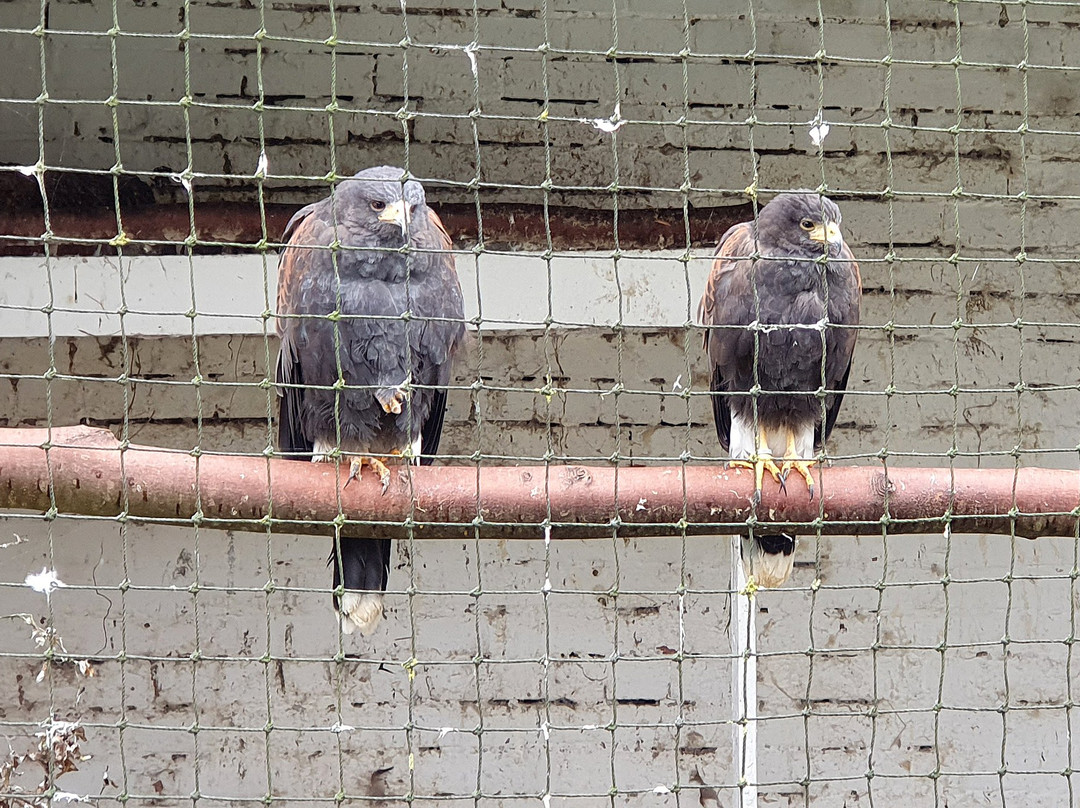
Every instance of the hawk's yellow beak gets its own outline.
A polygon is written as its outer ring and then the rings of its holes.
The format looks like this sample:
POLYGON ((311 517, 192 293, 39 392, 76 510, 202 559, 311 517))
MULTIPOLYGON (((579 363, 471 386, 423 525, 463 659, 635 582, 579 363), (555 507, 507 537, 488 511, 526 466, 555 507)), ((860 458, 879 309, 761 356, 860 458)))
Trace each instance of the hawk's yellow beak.
POLYGON ((833 222, 828 222, 824 224, 817 224, 808 233, 809 238, 813 241, 820 243, 828 243, 834 245, 839 245, 842 241, 842 235, 839 226, 833 222))
POLYGON ((378 221, 386 223, 396 223, 400 228, 403 235, 407 233, 409 217, 407 205, 403 199, 398 201, 388 204, 378 217, 378 221))

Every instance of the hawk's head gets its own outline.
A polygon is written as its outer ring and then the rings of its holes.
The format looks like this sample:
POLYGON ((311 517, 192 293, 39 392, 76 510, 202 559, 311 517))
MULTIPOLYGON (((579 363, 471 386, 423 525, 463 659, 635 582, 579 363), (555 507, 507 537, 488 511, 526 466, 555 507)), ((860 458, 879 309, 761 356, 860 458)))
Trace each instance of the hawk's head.
POLYGON ((843 242, 840 226, 842 217, 837 205, 826 197, 811 191, 798 191, 778 195, 760 210, 758 215, 757 228, 761 251, 767 255, 769 247, 777 248, 781 253, 811 256, 820 256, 826 249, 831 256, 837 255, 843 242))
POLYGON ((334 204, 341 207, 336 212, 337 217, 346 224, 349 230, 373 239, 379 246, 400 246, 408 238, 411 223, 426 205, 425 193, 420 183, 414 180, 404 181, 407 173, 401 168, 386 166, 364 169, 341 183, 335 196, 334 204))

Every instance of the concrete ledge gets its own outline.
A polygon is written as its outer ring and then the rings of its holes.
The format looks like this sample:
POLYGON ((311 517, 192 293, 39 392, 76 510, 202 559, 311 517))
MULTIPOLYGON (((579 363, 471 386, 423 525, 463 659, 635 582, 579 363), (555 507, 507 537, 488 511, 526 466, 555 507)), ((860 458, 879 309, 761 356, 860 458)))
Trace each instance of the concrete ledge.
MULTIPOLYGON (((134 335, 257 334, 272 330, 277 280, 276 256, 153 256, 119 259, 115 257, 7 258, 0 265, 0 337, 91 336, 134 335)), ((469 319, 481 317, 479 328, 506 330, 542 326, 549 317, 555 324, 570 326, 680 326, 694 316, 711 260, 702 254, 684 264, 681 251, 651 251, 623 255, 617 262, 606 252, 553 257, 549 262, 538 253, 458 255, 457 264, 469 319)))

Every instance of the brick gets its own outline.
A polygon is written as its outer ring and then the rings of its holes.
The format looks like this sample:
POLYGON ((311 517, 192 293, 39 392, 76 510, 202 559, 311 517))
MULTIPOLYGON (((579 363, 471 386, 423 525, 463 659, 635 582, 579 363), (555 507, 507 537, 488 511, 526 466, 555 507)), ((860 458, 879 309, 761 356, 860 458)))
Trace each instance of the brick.
POLYGON ((897 0, 896 4, 890 1, 890 10, 893 20, 903 23, 921 23, 950 24, 955 22, 957 12, 953 4, 944 2, 921 2, 917 0, 897 0))
POLYGON ((824 26, 825 49, 829 57, 852 59, 881 59, 888 51, 888 39, 889 29, 882 21, 872 20, 864 23, 847 22, 839 23, 827 21, 824 26))
MULTIPOLYGON (((951 243, 954 236, 954 229, 948 216, 951 212, 950 201, 941 199, 921 199, 906 197, 895 200, 893 207, 893 219, 891 235, 893 244, 914 244, 951 243)), ((880 201, 848 200, 843 205, 845 227, 854 243, 888 244, 890 240, 888 204, 880 201)))
MULTIPOLYGON (((94 3, 83 3, 65 2, 57 4, 55 8, 49 8, 49 28, 61 31, 101 32, 102 35, 112 27, 112 13, 111 4, 102 2, 94 3)), ((37 11, 40 15, 40 6, 37 11)))
POLYGON ((548 57, 546 68, 540 55, 521 54, 505 58, 503 97, 515 100, 556 100, 564 102, 598 104, 601 109, 614 110, 615 92, 614 67, 598 57, 548 57), (545 96, 543 80, 546 69, 548 87, 545 96))
MULTIPOLYGON (((624 186, 629 185, 651 187, 672 187, 681 184, 682 171, 680 166, 662 154, 629 146, 619 148, 619 162, 617 174, 611 147, 606 145, 573 149, 553 149, 551 164, 551 179, 557 185, 572 188, 604 188, 616 182, 624 186)), ((541 173, 534 183, 542 182, 544 177, 541 173)))
POLYGON ((425 49, 412 47, 403 55, 399 53, 385 53, 377 55, 375 72, 375 94, 396 100, 402 98, 405 90, 404 72, 406 61, 408 66, 408 90, 410 98, 425 99, 425 111, 467 114, 476 104, 500 97, 502 85, 502 61, 482 54, 476 57, 479 86, 479 97, 476 93, 476 83, 471 70, 469 58, 463 50, 445 49, 425 49))
POLYGON ((692 183, 699 188, 739 192, 749 184, 753 177, 751 156, 746 152, 741 150, 695 150, 690 153, 690 175, 692 183))
MULTIPOLYGON (((988 68, 962 68, 959 72, 963 107, 966 109, 983 110, 990 112, 1022 112, 1029 102, 1025 100, 1022 76, 1019 71, 1007 68, 994 69, 988 68)), ((1055 94, 1056 89, 1037 82, 1033 84, 1029 78, 1029 99, 1034 98, 1035 107, 1046 105, 1046 99, 1041 97, 1035 98, 1035 92, 1055 94)), ((1069 109, 1075 109, 1075 105, 1070 105, 1069 109)), ((1033 71, 1032 76, 1041 71, 1033 71)))
MULTIPOLYGON (((946 9, 947 20, 918 21, 902 18, 893 24, 890 37, 891 41, 893 58, 908 61, 924 62, 947 66, 956 55, 957 43, 956 28, 952 18, 951 10, 946 9)), ((888 55, 889 42, 887 40, 878 54, 878 59, 888 55)), ((974 55, 969 56, 965 51, 964 55, 966 59, 974 60, 974 55)), ((966 41, 966 27, 964 41, 966 41)))
POLYGON ((31 29, 37 26, 40 22, 42 10, 40 4, 29 0, 10 0, 5 11, 6 27, 31 29))
POLYGON ((894 66, 893 71, 889 99, 894 108, 906 108, 931 111, 942 109, 948 110, 956 107, 957 88, 956 71, 950 66, 917 66, 904 64, 894 66))
POLYGON ((752 50, 752 39, 750 26, 747 20, 729 17, 714 18, 693 18, 690 31, 691 37, 691 51, 695 54, 721 54, 731 56, 743 56, 752 50))
MULTIPOLYGON (((546 373, 550 363, 547 357, 549 343, 543 335, 527 332, 519 339, 509 334, 500 334, 495 332, 491 338, 483 340, 483 360, 476 369, 482 378, 496 380, 520 378, 526 376, 537 378, 546 373)), ((553 338, 559 338, 557 332, 553 338)))
MULTIPOLYGON (((146 172, 165 168, 180 172, 188 166, 188 157, 186 148, 183 144, 173 143, 166 146, 140 140, 124 142, 122 137, 122 158, 126 170, 146 172)), ((176 191, 180 194, 180 187, 177 183, 176 191)), ((175 131, 182 131, 182 126, 175 131)))
POLYGON ((602 402, 599 422, 606 425, 655 424, 659 422, 660 408, 660 396, 645 393, 623 392, 617 396, 613 395, 607 397, 602 402))
MULTIPOLYGON (((448 12, 466 15, 472 15, 473 0, 465 4, 451 0, 407 0, 407 10, 410 15, 419 14, 431 14, 440 15, 448 12)), ((502 3, 498 0, 475 0, 476 7, 484 11, 502 9, 502 3)), ((401 5, 396 2, 383 0, 376 8, 383 13, 400 13, 401 5)))
MULTIPOLYGON (((985 62, 1012 65, 1019 64, 1024 58, 1024 34, 1022 25, 1010 25, 1003 27, 996 23, 977 25, 965 23, 962 28, 960 56, 966 61, 985 62)), ((968 12, 971 7, 962 7, 962 16, 968 12)))
POLYGON ((759 182, 766 187, 777 188, 812 188, 820 184, 823 173, 830 187, 861 192, 880 191, 887 186, 887 174, 883 159, 878 155, 849 157, 844 155, 826 156, 822 163, 817 156, 808 154, 804 156, 763 154, 759 161, 759 182))
POLYGON ((606 15, 610 17, 612 4, 606 0, 586 0, 580 3, 574 3, 569 0, 504 0, 503 4, 506 8, 524 12, 530 12, 538 14, 546 7, 550 12, 559 13, 576 13, 582 15, 606 15))
MULTIPOLYGON (((665 126, 660 129, 669 145, 682 148, 685 143, 688 148, 699 149, 748 149, 750 127, 746 122, 747 115, 745 111, 735 107, 721 108, 702 108, 693 110, 687 117, 692 121, 684 127, 673 124, 665 126)), ((789 142, 791 138, 789 126, 754 126, 755 145, 758 137, 769 143, 789 142)), ((674 100, 668 114, 672 120, 676 119, 683 114, 674 100)))
MULTIPOLYGON (((410 40, 418 46, 423 47, 438 48, 449 45, 464 47, 473 42, 476 37, 478 22, 473 16, 471 8, 464 8, 461 15, 439 15, 410 12, 401 25, 403 37, 406 24, 410 40)), ((402 22, 402 16, 399 11, 394 17, 402 22)))
MULTIPOLYGON (((1075 24, 1080 22, 1080 10, 1068 4, 1056 5, 1038 6, 1027 10, 1027 19, 1029 24, 1040 24, 1041 29, 1046 23, 1053 27, 1060 26, 1064 23, 1075 24)), ((1023 16, 1014 9, 1007 9, 1007 15, 1010 19, 1010 24, 1015 24, 1019 26, 1023 24, 1023 16)))
POLYGON ((1077 104, 1076 99, 1066 93, 1066 88, 1069 84, 1069 74, 1047 69, 1033 69, 1028 72, 1029 109, 1048 110, 1057 115, 1066 115, 1077 112, 1077 104))
MULTIPOLYGON (((783 57, 812 58, 821 50, 822 28, 818 25, 794 25, 789 22, 763 19, 755 27, 757 46, 756 52, 760 55, 783 57)), ((745 36, 750 34, 750 26, 744 23, 745 36)), ((861 30, 861 26, 854 30, 861 30)), ((852 39, 858 38, 852 35, 852 39)))
MULTIPOLYGON (((433 115, 420 115, 414 119, 412 129, 414 139, 423 142, 440 142, 454 144, 471 144, 475 138, 487 143, 503 143, 513 145, 542 145, 544 141, 544 127, 537 119, 543 107, 539 102, 501 100, 483 105, 481 117, 475 118, 462 118, 433 115), (507 115, 513 119, 506 120, 507 115)), ((576 106, 552 105, 551 114, 561 116, 582 117, 576 106)), ((584 130, 583 125, 553 121, 548 124, 548 132, 553 129, 567 131, 573 129, 584 130)))
POLYGON ((451 424, 444 427, 444 451, 449 451, 449 447, 460 447, 467 448, 467 455, 477 450, 485 455, 495 455, 515 458, 515 462, 529 462, 524 458, 532 458, 534 462, 541 462, 547 449, 548 441, 545 433, 534 429, 521 428, 505 429, 490 424, 481 430, 478 443, 475 428, 467 425, 463 426, 451 424))
POLYGON ((112 69, 106 38, 86 37, 56 34, 50 35, 46 50, 46 83, 50 96, 59 99, 99 100, 104 101, 112 95, 112 69), (69 67, 77 63, 81 68, 76 72, 72 72, 69 67))
MULTIPOLYGON (((546 409, 544 398, 523 384, 521 391, 487 390, 479 398, 480 402, 478 418, 482 421, 530 422, 536 419, 544 422, 546 409)), ((536 387, 542 386, 542 382, 537 381, 536 387)))
MULTIPOLYGON (((544 44, 544 24, 541 16, 518 15, 511 8, 504 8, 497 12, 481 15, 479 21, 479 44, 502 56, 508 55, 504 49, 509 47, 518 48, 538 48, 544 44)), ((558 41, 548 41, 554 47, 563 47, 558 41)))
POLYGON ((815 66, 809 65, 780 63, 760 65, 757 70, 757 102, 763 106, 787 106, 816 107, 819 96, 819 76, 815 66))
MULTIPOLYGON (((294 97, 308 106, 322 106, 329 102, 331 90, 331 50, 325 46, 281 43, 269 43, 259 55, 253 43, 219 53, 211 46, 204 47, 198 65, 192 64, 192 91, 236 103, 254 103, 258 96, 260 74, 265 95, 294 97)), ((338 93, 347 98, 359 98, 362 103, 367 103, 372 93, 371 78, 375 68, 374 56, 352 54, 341 48, 337 54, 338 93)))
POLYGON ((689 436, 685 427, 642 424, 627 428, 628 446, 626 451, 639 460, 647 458, 650 462, 668 465, 678 464, 686 452, 696 457, 722 455, 723 452, 716 440, 715 432, 710 429, 702 430, 691 430, 689 436))
POLYGON ((135 39, 123 37, 118 39, 116 46, 117 60, 118 97, 146 101, 158 101, 177 103, 185 93, 184 72, 184 55, 177 42, 169 39, 135 39), (154 61, 156 68, 150 76, 141 67, 148 59, 154 61))
MULTIPOLYGON (((265 422, 235 420, 204 422, 202 433, 202 446, 218 451, 231 452, 258 452, 276 441, 276 430, 269 430, 265 422)), ((150 423, 134 424, 131 430, 133 440, 143 444, 190 452, 200 440, 193 422, 170 424, 150 423)), ((113 427, 114 431, 119 432, 119 427, 113 427)))
MULTIPOLYGON (((633 15, 621 13, 617 16, 618 30, 618 51, 623 52, 634 51, 655 54, 678 54, 685 46, 685 32, 682 14, 668 16, 658 15, 651 18, 647 26, 640 25, 639 19, 633 15)), ((576 12, 549 15, 548 44, 557 49, 606 52, 615 45, 609 5, 608 14, 588 17, 576 12)))
POLYGON ((1075 59, 1069 51, 1070 38, 1067 33, 1067 29, 1060 30, 1056 27, 1029 26, 1029 44, 1028 59, 1033 64, 1065 67, 1075 63, 1075 59))
MULTIPOLYGON (((878 111, 883 104, 886 73, 881 68, 858 65, 826 65, 823 70, 824 100, 826 107, 838 107, 844 110, 849 109, 878 111)), ((810 109, 816 109, 816 100, 820 92, 819 88, 815 87, 814 101, 810 109)), ((843 121, 844 116, 837 116, 838 122, 843 121)))
POLYGON ((193 36, 193 41, 198 41, 197 35, 206 34, 220 35, 249 41, 254 45, 254 36, 261 24, 257 6, 237 3, 225 6, 214 4, 199 5, 192 9, 187 23, 193 36))
MULTIPOLYGON (((38 144, 39 130, 35 105, 8 103, 0 113, 0 128, 5 134, 5 148, 8 160, 15 165, 35 165, 40 156, 40 148, 38 144)), ((40 85, 33 94, 35 98, 40 92, 40 85)), ((47 130, 49 139, 52 133, 47 130)))

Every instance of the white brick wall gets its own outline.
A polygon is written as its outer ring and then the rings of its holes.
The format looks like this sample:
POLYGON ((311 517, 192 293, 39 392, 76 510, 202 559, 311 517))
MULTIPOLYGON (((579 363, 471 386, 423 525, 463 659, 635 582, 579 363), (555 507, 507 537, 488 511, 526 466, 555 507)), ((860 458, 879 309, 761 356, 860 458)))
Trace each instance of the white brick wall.
MULTIPOLYGON (((644 188, 620 200, 623 207, 673 206, 688 163, 693 206, 734 204, 752 180, 773 188, 829 183, 844 199, 845 232, 863 264, 865 324, 896 329, 863 332, 831 453, 910 452, 894 462, 943 466, 950 446, 967 453, 1033 450, 1024 463, 1075 468, 1077 326, 1075 200, 1028 203, 1022 286, 1020 201, 950 196, 959 175, 966 194, 1076 196, 1080 134, 1073 72, 1047 68, 1080 65, 1077 5, 890 1, 891 22, 879 0, 825 0, 823 26, 812 3, 754 3, 757 59, 741 59, 753 45, 749 14, 709 0, 615 0, 620 52, 645 52, 612 64, 612 0, 547 0, 547 42, 555 51, 546 60, 550 122, 542 126, 545 23, 540 0, 475 1, 408 0, 406 21, 397 2, 337 5, 337 112, 330 137, 330 13, 304 3, 189 2, 192 108, 183 116, 185 56, 179 6, 116 0, 119 151, 126 171, 203 171, 197 200, 253 201, 247 185, 261 149, 256 101, 260 75, 269 101, 261 116, 271 173, 323 176, 333 150, 341 171, 402 160, 407 129, 410 165, 440 202, 474 201, 437 179, 534 186, 482 191, 482 202, 540 202, 548 139, 553 182, 577 188, 615 181, 611 138, 579 120, 610 116, 619 102, 618 182, 644 188), (823 82, 829 134, 822 164, 807 135, 823 82), (956 13, 962 22, 961 112, 956 111, 956 13), (1027 38, 1027 111, 1020 71, 973 63, 1018 64, 1027 38), (479 95, 463 51, 476 36, 479 95), (892 42, 888 111, 881 64, 892 42), (259 64, 254 36, 264 18, 268 35, 259 64), (410 121, 400 121, 407 58, 410 121), (977 392, 1017 383, 1027 392, 977 392), (813 59, 824 39, 823 77, 813 59), (689 37, 687 69, 676 59, 689 37)), ((559 807, 603 805, 614 782, 619 806, 693 805, 699 795, 653 793, 699 772, 708 784, 733 785, 727 539, 571 542, 417 542, 396 551, 386 625, 368 642, 347 641, 342 664, 327 602, 326 541, 132 524, 124 535, 112 520, 1 518, 0 559, 0 613, 48 614, 44 599, 20 584, 47 564, 70 586, 52 596, 52 616, 70 654, 100 658, 95 679, 76 679, 67 665, 39 684, 40 654, 22 621, 0 621, 0 731, 21 752, 34 725, 51 715, 88 722, 87 761, 60 786, 84 794, 128 792, 135 807, 189 803, 198 775, 199 806, 273 794, 274 804, 333 799, 340 789, 350 804, 397 805, 411 785, 421 806, 471 805, 478 781, 484 806, 532 804, 549 785, 559 807), (421 661, 411 682, 402 664, 414 654, 421 661), (335 735, 335 722, 362 728, 335 735)), ((988 536, 804 539, 791 586, 758 598, 761 804, 793 806, 932 804, 1059 808, 1070 800, 1065 768, 1077 769, 1075 615, 1079 607, 1076 540, 1012 541, 988 536)), ((619 364, 612 262, 601 255, 554 261, 553 316, 594 327, 546 334, 509 325, 547 316, 547 266, 533 255, 483 255, 479 295, 491 327, 458 364, 443 450, 517 456, 717 457, 708 401, 671 395, 675 383, 706 387, 698 334, 682 330, 707 264, 692 261, 689 300, 679 261, 650 254, 624 259, 623 396, 607 396, 619 364), (537 390, 548 372, 563 390, 546 400, 537 390), (464 389, 478 378, 511 391, 464 389)), ((247 256, 159 257, 126 263, 128 367, 116 335, 117 267, 98 258, 51 262, 59 306, 101 308, 102 315, 54 314, 51 347, 44 314, 0 309, 0 423, 123 423, 137 442, 191 450, 202 414, 201 449, 262 452, 274 393, 259 388, 277 349, 262 339, 263 263, 247 256), (201 314, 196 345, 186 335, 192 270, 201 314), (46 383, 51 349, 59 377, 46 383)), ((114 164, 110 2, 49 2, 45 160, 53 167, 106 170, 114 164)), ((38 161, 37 106, 41 87, 37 36, 0 32, 13 65, 0 80, 0 154, 7 163, 38 161)), ((45 305, 41 261, 0 257, 0 305, 45 305)), ((0 29, 33 29, 42 11, 37 0, 0 2, 0 29)), ((325 191, 323 184, 270 180, 270 200, 297 204, 325 191)), ((554 202, 608 209, 608 194, 569 190, 554 202)), ((1011 465, 1010 456, 958 457, 958 465, 1011 465)), ((459 262, 471 300, 475 264, 459 262)))
MULTIPOLYGON (((1020 124, 1036 130, 1023 139, 1028 154, 1054 155, 1054 172, 1028 171, 1028 193, 1062 194, 1074 172, 1075 104, 1071 73, 1052 69, 1077 64, 1069 50, 1071 6, 1027 8, 1027 101, 1019 69, 978 64, 1017 65, 1024 57, 1025 27, 1020 9, 981 3, 893 3, 891 26, 885 26, 880 2, 825 4, 823 27, 807 6, 774 3, 755 9, 753 29, 745 11, 726 12, 711 4, 676 3, 616 3, 620 50, 638 54, 616 66, 603 56, 613 43, 610 3, 547 5, 547 37, 540 2, 484 0, 475 19, 469 3, 409 3, 406 19, 397 5, 339 7, 337 34, 343 44, 337 48, 338 103, 352 112, 335 122, 334 143, 342 171, 404 159, 399 121, 367 112, 395 114, 403 104, 403 57, 409 64, 409 108, 422 116, 410 123, 410 158, 419 174, 467 182, 477 171, 469 121, 424 116, 466 115, 480 103, 481 175, 486 181, 538 185, 544 180, 542 138, 544 43, 555 49, 546 61, 551 116, 608 117, 618 101, 626 119, 673 124, 667 127, 629 125, 620 130, 620 181, 649 188, 681 184, 681 174, 653 161, 658 137, 683 145, 678 119, 738 121, 738 129, 693 124, 687 129, 696 188, 742 188, 748 184, 746 117, 792 124, 779 129, 757 126, 754 135, 770 185, 820 182, 822 169, 805 132, 822 99, 832 127, 824 160, 824 179, 838 191, 937 190, 956 172, 949 133, 890 131, 895 163, 891 180, 884 169, 883 102, 887 70, 878 63, 893 48, 888 114, 896 125, 954 126, 957 91, 955 8, 963 25, 959 74, 964 128, 959 137, 965 190, 977 193, 1018 193, 1020 124), (476 38, 479 94, 463 47, 476 38), (679 51, 690 41, 685 100, 679 51), (813 60, 823 41, 828 55, 820 70, 813 60), (755 69, 746 58, 756 31, 755 69), (756 73, 756 97, 751 96, 751 73, 756 73), (411 46, 401 48, 407 25, 411 46)), ((263 115, 271 172, 322 175, 329 164, 327 118, 320 112, 289 112, 292 106, 324 107, 330 100, 329 14, 285 2, 265 8, 267 38, 260 61, 255 50, 260 11, 250 3, 190 3, 192 93, 197 104, 217 105, 212 109, 192 108, 192 154, 188 155, 177 101, 183 93, 185 54, 176 37, 184 26, 175 10, 120 0, 116 44, 121 152, 126 170, 184 169, 190 157, 197 172, 243 176, 254 171, 259 125, 253 105, 261 76, 268 101, 263 115), (135 33, 172 34, 164 39, 127 36, 135 33)), ((46 161, 55 166, 103 169, 114 161, 111 117, 103 102, 112 94, 113 73, 106 32, 113 25, 111 3, 51 3, 46 50, 48 103, 45 120, 46 161)), ((547 130, 563 184, 605 184, 613 179, 607 138, 584 124, 551 124, 547 130)), ((15 163, 37 160, 36 109, 30 103, 6 106, 0 142, 15 163)), ((13 0, 4 7, 4 24, 29 29, 38 21, 39 5, 31 0, 13 0)), ((31 102, 42 90, 36 69, 9 76, 8 98, 31 102)), ((38 60, 38 38, 12 32, 4 41, 26 65, 38 60)), ((270 182, 271 198, 300 202, 304 193, 291 184, 270 182)), ((491 200, 534 202, 534 191, 490 191, 491 200)), ((575 204, 596 204, 592 194, 569 196, 575 204)), ((469 195, 447 190, 443 201, 463 201, 469 195)), ((650 195, 641 193, 625 204, 649 205, 650 195)), ((678 169, 680 156, 662 155, 678 169)), ((203 181, 206 194, 220 180, 203 181)))

